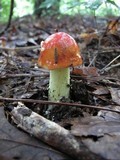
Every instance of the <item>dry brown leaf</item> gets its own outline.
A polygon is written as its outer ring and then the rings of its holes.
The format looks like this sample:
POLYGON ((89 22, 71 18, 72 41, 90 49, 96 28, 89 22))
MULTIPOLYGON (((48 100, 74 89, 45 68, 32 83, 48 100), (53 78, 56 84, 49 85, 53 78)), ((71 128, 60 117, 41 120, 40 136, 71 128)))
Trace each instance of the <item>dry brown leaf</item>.
POLYGON ((118 88, 111 88, 113 87, 109 88, 113 102, 114 102, 119 105, 120 105, 120 89, 118 88))
MULTIPOLYGON (((82 140, 83 144, 84 144, 93 152, 100 155, 106 159, 107 160, 109 159, 114 160, 118 160, 120 156, 120 117, 117 118, 119 119, 105 119, 106 118, 101 115, 101 117, 99 116, 94 116, 82 118, 76 118, 70 119, 65 123, 69 126, 73 126, 71 128, 71 133, 73 133, 78 139, 82 140)), ((119 114, 118 115, 119 117, 119 114)))
POLYGON ((111 20, 113 21, 109 21, 107 27, 107 33, 111 34, 115 34, 116 33, 118 29, 119 21, 117 20, 111 20))
POLYGON ((91 33, 81 33, 80 35, 80 39, 82 39, 86 44, 86 45, 90 43, 93 39, 97 39, 97 41, 99 37, 97 33, 95 32, 91 33))
MULTIPOLYGON (((98 112, 98 116, 102 117, 107 121, 120 121, 120 114, 113 112, 108 111, 110 112, 107 111, 104 111, 102 110, 98 112)), ((117 111, 120 111, 120 106, 113 106, 110 105, 106 106, 106 108, 110 108, 117 111)))
MULTIPOLYGON (((70 158, 61 153, 57 151, 56 151, 47 145, 43 144, 40 140, 38 140, 15 127, 10 124, 5 117, 3 107, 0 107, 0 156, 2 156, 5 158, 9 160, 8 158, 15 160, 15 159, 26 160, 34 159, 35 160, 42 160, 46 158, 53 160, 70 160, 70 158)), ((2 160, 1 157, 0 158, 0 160, 2 160)))
POLYGON ((101 155, 107 160, 119 160, 120 158, 120 134, 118 133, 115 135, 105 134, 104 136, 98 139, 98 141, 95 141, 97 140, 93 138, 92 140, 92 138, 84 139, 83 142, 90 150, 97 154, 101 155))
POLYGON ((93 93, 97 95, 104 95, 109 94, 109 89, 108 91, 107 87, 103 86, 99 86, 101 85, 97 86, 95 91, 93 93))
POLYGON ((71 128, 71 133, 76 136, 94 136, 98 137, 100 136, 104 136, 104 134, 109 134, 109 133, 111 134, 115 132, 118 132, 119 134, 120 130, 120 122, 118 121, 105 121, 103 118, 95 116, 93 118, 92 116, 90 117, 85 118, 82 120, 81 118, 81 120, 74 124, 73 125, 71 128))
POLYGON ((72 74, 81 76, 83 78, 87 79, 91 81, 96 81, 98 79, 99 75, 97 68, 93 67, 83 67, 81 68, 74 68, 72 72, 72 74))

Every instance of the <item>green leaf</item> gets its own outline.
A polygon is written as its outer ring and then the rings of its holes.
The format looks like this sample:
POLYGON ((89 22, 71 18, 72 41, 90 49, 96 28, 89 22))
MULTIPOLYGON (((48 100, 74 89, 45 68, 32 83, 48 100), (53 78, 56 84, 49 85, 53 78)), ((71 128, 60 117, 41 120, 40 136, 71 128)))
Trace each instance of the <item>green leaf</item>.
POLYGON ((118 8, 120 7, 113 1, 115 0, 106 0, 106 2, 115 6, 118 8))

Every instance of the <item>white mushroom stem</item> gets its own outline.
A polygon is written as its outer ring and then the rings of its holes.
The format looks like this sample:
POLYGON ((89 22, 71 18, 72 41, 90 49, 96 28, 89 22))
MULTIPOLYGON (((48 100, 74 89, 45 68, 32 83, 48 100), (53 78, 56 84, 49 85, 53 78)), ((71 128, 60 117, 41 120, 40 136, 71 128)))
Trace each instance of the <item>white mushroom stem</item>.
POLYGON ((49 100, 52 101, 56 101, 54 102, 58 101, 59 102, 62 97, 67 98, 69 98, 70 82, 70 68, 61 68, 63 69, 50 70, 50 75, 49 90, 49 100))

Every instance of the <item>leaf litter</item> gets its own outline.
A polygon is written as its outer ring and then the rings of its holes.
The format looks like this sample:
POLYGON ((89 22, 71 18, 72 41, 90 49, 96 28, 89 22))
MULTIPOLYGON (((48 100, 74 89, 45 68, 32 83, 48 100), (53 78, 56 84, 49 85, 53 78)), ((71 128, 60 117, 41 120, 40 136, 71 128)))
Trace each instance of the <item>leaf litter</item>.
MULTIPOLYGON (((104 107, 120 111, 120 95, 119 91, 120 85, 120 75, 119 62, 120 46, 119 19, 114 20, 106 24, 100 19, 100 24, 98 28, 95 28, 90 20, 88 21, 89 17, 84 17, 77 16, 73 18, 67 17, 63 17, 59 20, 55 18, 45 18, 33 20, 31 16, 24 17, 19 20, 14 21, 8 32, 3 33, 6 38, 6 44, 4 47, 1 40, 0 53, 1 53, 0 58, 0 97, 16 98, 48 100, 48 93, 49 72, 37 66, 37 60, 40 50, 40 42, 46 39, 51 34, 55 32, 55 29, 69 33, 75 38, 81 48, 81 51, 84 62, 83 66, 78 67, 71 70, 71 83, 70 102, 104 107), (31 24, 31 19, 35 22, 31 24)), ((59 107, 55 107, 51 113, 49 118, 55 122, 66 128, 78 139, 93 153, 106 159, 118 159, 120 151, 119 149, 120 141, 120 118, 119 113, 109 111, 97 110, 95 109, 66 106, 61 106, 59 107)), ((16 143, 16 139, 12 138, 13 142, 9 142, 11 135, 8 130, 9 126, 5 128, 7 130, 2 132, 0 138, 1 142, 1 153, 3 156, 5 155, 3 150, 12 143, 16 143), (2 143, 5 139, 2 133, 6 132, 8 136, 8 142, 2 143)), ((45 117, 46 117, 45 113, 47 105, 43 104, 24 102, 24 104, 35 112, 45 117)), ((17 106, 17 102, 1 101, 1 107, 4 106, 5 110, 11 106, 17 106)), ((55 155, 56 153, 47 153, 48 157, 52 154, 51 159, 57 156, 57 159, 64 159, 64 155, 59 156, 59 154, 55 155)), ((21 132, 17 128, 12 128, 13 132, 17 132, 17 138, 21 132)), ((8 147, 8 155, 14 156, 10 151, 10 147, 8 147)), ((23 153, 27 149, 22 148, 23 158, 26 153, 23 153)), ((16 147, 16 154, 20 152, 18 147, 16 147)), ((1 117, 4 118, 3 111, 1 109, 1 117)), ((5 112, 9 120, 9 112, 5 111, 5 112)), ((7 120, 4 122, 1 118, 1 123, 7 124, 7 120)), ((1 130, 5 127, 1 126, 1 130)), ((33 138, 28 136, 30 140, 33 138)), ((38 160, 41 155, 38 155, 38 160)), ((36 144, 36 140, 33 144, 36 144)), ((30 150, 30 156, 32 154, 30 150)), ((34 151, 33 147, 32 151, 34 151)))

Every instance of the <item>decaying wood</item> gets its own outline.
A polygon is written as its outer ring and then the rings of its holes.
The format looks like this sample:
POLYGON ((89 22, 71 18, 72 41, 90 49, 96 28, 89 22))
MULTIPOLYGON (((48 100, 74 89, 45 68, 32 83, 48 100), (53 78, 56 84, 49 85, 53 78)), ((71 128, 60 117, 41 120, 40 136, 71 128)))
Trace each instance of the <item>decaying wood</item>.
POLYGON ((13 109, 11 113, 13 121, 17 124, 17 126, 24 130, 25 131, 36 137, 42 141, 52 146, 56 149, 76 159, 81 160, 102 160, 104 159, 90 152, 87 147, 86 147, 80 142, 78 142, 76 138, 67 130, 62 127, 56 123, 49 120, 34 112, 22 104, 20 103, 18 106, 13 109))

